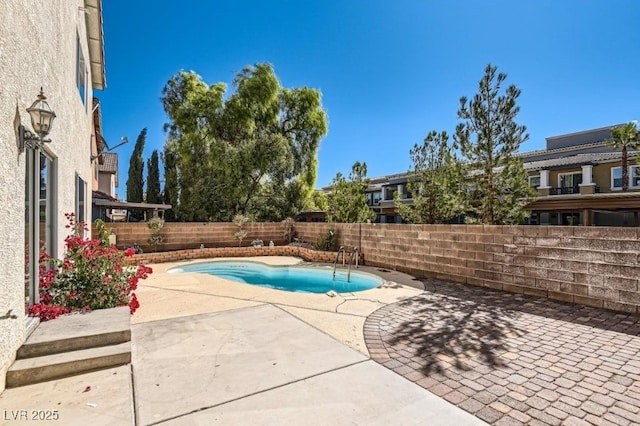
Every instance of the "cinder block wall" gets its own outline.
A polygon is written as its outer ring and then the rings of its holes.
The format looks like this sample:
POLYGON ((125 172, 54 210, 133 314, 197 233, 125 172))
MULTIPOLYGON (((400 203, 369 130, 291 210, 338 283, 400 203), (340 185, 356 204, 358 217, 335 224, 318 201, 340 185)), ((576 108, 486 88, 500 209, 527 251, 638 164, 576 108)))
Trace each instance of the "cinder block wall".
MULTIPOLYGON (((360 246, 365 264, 403 271, 418 277, 431 277, 468 284, 620 311, 640 313, 640 228, 528 226, 449 225, 352 224, 295 223, 296 236, 303 241, 314 244, 322 238, 330 228, 336 229, 337 245, 360 246)), ((239 244, 233 236, 238 227, 230 223, 166 223, 163 232, 168 238, 160 250, 167 251, 199 248, 201 243, 208 247, 233 247, 239 244)), ((146 242, 150 232, 144 223, 108 223, 117 236, 118 247, 129 247, 136 241, 148 254, 152 249, 146 242)), ((283 245, 283 225, 279 223, 251 223, 244 226, 248 233, 242 244, 247 247, 253 239, 262 239, 266 245, 272 239, 277 246, 283 245)))
POLYGON ((296 231, 300 237, 314 241, 331 227, 336 228, 340 245, 360 246, 366 264, 379 266, 406 272, 419 277, 431 277, 502 290, 620 311, 640 313, 639 265, 640 249, 640 229, 633 228, 458 225, 333 224, 296 223, 296 231))
MULTIPOLYGON (((240 245, 234 235, 240 229, 232 223, 180 223, 166 222, 161 231, 165 238, 165 242, 156 249, 160 251, 169 251, 199 248, 202 243, 206 248, 217 247, 232 247, 240 245)), ((106 225, 116 235, 117 247, 122 248, 131 247, 135 242, 146 252, 150 252, 154 249, 147 241, 151 233, 145 223, 107 223, 106 225)), ((284 245, 284 225, 276 221, 276 223, 247 223, 243 229, 247 230, 247 235, 242 242, 242 246, 249 246, 254 239, 262 239, 265 246, 272 240, 277 245, 284 245)), ((97 235, 94 227, 93 235, 97 235)))

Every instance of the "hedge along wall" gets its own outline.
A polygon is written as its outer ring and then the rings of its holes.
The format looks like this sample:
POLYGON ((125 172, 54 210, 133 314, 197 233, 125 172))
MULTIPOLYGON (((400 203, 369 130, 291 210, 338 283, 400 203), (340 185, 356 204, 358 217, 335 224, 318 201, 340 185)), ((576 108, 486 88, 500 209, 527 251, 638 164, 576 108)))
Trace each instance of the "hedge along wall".
MULTIPOLYGON (((206 223, 195 222, 191 223, 171 222, 166 222, 160 233, 165 236, 165 242, 157 247, 157 251, 169 251, 199 248, 203 243, 206 248, 215 247, 231 247, 238 246, 238 240, 233 236, 240 229, 233 223, 206 223)), ((116 245, 120 248, 131 247, 135 242, 146 252, 152 252, 154 248, 147 241, 151 233, 146 224, 142 222, 114 223, 105 224, 116 236, 116 245)), ((277 245, 284 245, 284 226, 281 222, 274 223, 248 223, 242 228, 247 231, 247 235, 242 242, 242 246, 248 246, 255 239, 261 239, 266 246, 271 240, 277 245)), ((96 235, 95 226, 92 235, 96 235)))
POLYGON ((563 301, 627 312, 640 313, 639 265, 640 249, 640 228, 526 226, 355 224, 296 223, 296 231, 303 240, 315 241, 331 227, 337 230, 338 244, 348 246, 360 246, 366 264, 399 270, 420 277, 430 277, 563 301))

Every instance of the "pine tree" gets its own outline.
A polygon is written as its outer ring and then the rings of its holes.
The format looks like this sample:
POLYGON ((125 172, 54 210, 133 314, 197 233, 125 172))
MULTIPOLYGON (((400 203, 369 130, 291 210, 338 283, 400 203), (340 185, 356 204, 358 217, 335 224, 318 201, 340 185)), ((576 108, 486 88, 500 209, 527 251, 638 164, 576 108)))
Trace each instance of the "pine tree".
MULTIPOLYGON (((142 155, 146 138, 147 129, 143 128, 138 137, 130 159, 130 163, 128 173, 127 187, 126 194, 128 202, 139 203, 143 202, 143 185, 144 187, 143 173, 144 163, 142 155)), ((132 216, 139 220, 143 219, 143 213, 140 211, 133 211, 132 216)))
POLYGON ((517 124, 515 120, 520 108, 515 104, 521 92, 514 84, 502 91, 502 86, 507 76, 503 73, 497 73, 497 67, 488 64, 485 70, 485 74, 479 83, 479 91, 469 102, 465 96, 460 99, 459 118, 464 121, 457 126, 454 139, 460 146, 463 158, 470 167, 468 176, 470 213, 470 220, 476 220, 485 224, 520 224, 528 214, 523 207, 531 202, 536 192, 529 184, 522 160, 514 155, 528 138, 525 126, 517 124))
POLYGON ((159 164, 158 151, 154 150, 150 158, 147 163, 147 181, 146 202, 153 204, 162 204, 162 198, 160 190, 159 171, 159 164))

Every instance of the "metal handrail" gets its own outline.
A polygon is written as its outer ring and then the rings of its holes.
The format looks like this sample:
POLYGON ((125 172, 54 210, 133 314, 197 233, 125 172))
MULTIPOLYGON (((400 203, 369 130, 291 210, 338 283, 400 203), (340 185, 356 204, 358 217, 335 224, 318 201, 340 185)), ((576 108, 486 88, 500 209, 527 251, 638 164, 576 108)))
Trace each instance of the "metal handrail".
POLYGON ((352 261, 354 253, 357 253, 355 261, 356 268, 358 268, 359 250, 359 248, 358 247, 354 247, 350 254, 349 263, 348 273, 348 277, 347 281, 350 282, 350 274, 352 261))
POLYGON ((344 246, 341 246, 338 251, 334 262, 333 275, 333 279, 335 280, 336 269, 337 263, 341 252, 343 255, 343 267, 345 263, 345 250, 344 246))

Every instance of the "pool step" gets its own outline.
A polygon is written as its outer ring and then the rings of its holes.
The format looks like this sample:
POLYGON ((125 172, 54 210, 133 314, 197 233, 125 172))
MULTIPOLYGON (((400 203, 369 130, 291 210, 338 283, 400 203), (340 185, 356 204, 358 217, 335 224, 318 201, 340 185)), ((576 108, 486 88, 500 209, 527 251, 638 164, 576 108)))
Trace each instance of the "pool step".
POLYGON ((16 361, 7 372, 6 387, 16 387, 81 374, 92 371, 123 365, 131 362, 131 345, 130 312, 127 306, 110 309, 98 310, 83 314, 77 313, 62 316, 54 320, 41 323, 17 352, 16 361))

